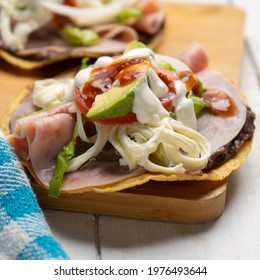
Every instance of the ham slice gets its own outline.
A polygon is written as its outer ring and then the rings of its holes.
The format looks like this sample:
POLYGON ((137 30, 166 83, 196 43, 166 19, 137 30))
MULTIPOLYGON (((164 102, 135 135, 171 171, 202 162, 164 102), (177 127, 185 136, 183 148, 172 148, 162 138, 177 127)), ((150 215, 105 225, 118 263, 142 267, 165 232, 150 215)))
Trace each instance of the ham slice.
POLYGON ((75 120, 73 116, 67 112, 71 104, 69 103, 50 110, 49 111, 31 115, 17 120, 14 132, 8 136, 8 140, 22 159, 28 161, 30 161, 36 175, 44 184, 48 184, 54 169, 56 158, 62 147, 70 142, 75 124, 75 120))
POLYGON ((77 172, 66 173, 63 179, 63 183, 62 190, 65 191, 75 191, 84 188, 98 187, 104 185, 116 183, 123 180, 136 176, 140 175, 146 172, 142 167, 137 168, 131 171, 126 167, 119 166, 118 161, 105 162, 91 161, 85 167, 81 169, 76 171, 77 172))
POLYGON ((203 70, 207 67, 208 63, 208 57, 206 52, 202 45, 197 42, 194 42, 189 45, 181 52, 175 53, 172 57, 160 54, 156 54, 156 59, 161 60, 168 62, 174 66, 175 70, 180 71, 192 70, 195 74, 203 70))
POLYGON ((120 24, 104 24, 102 25, 98 25, 93 27, 92 30, 93 30, 103 39, 108 39, 113 40, 111 39, 117 40, 121 42, 126 42, 128 43, 134 40, 138 40, 138 35, 136 31, 131 27, 120 24))
POLYGON ((86 47, 78 46, 80 47, 71 46, 59 36, 52 26, 48 25, 34 33, 31 37, 24 49, 17 51, 16 55, 20 57, 26 58, 28 57, 38 59, 54 59, 59 56, 78 57, 76 56, 92 55, 96 56, 105 55, 110 55, 122 53, 125 49, 128 43, 134 40, 138 40, 138 35, 134 28, 125 25, 119 24, 104 24, 93 27, 93 30, 100 36, 100 40, 98 44, 93 46, 86 47))
POLYGON ((160 31, 164 23, 165 17, 165 13, 163 8, 162 7, 155 11, 155 12, 143 15, 143 16, 139 21, 134 24, 134 27, 139 31, 150 34, 154 34, 160 31))
MULTIPOLYGON (((44 186, 48 186, 54 170, 56 158, 62 147, 70 142, 73 132, 75 124, 74 116, 69 113, 71 103, 67 103, 56 107, 47 111, 20 118, 15 121, 13 116, 13 131, 8 137, 8 141, 14 148, 17 154, 25 161, 30 161, 35 174, 44 186)), ((85 166, 76 172, 68 173, 64 176, 63 190, 69 190, 71 191, 83 188, 112 184, 119 181, 135 176, 140 175, 146 171, 142 168, 138 168, 130 172, 128 168, 119 166, 118 159, 114 160, 110 145, 106 151, 102 152, 102 155, 97 157, 96 161, 91 161, 85 166), (111 155, 106 155, 107 152, 111 155)), ((17 112, 12 115, 17 116, 27 108, 30 97, 27 97, 21 105, 17 112)))
MULTIPOLYGON (((10 131, 14 131, 15 129, 15 124, 17 120, 23 117, 32 113, 37 110, 36 106, 33 105, 32 98, 31 94, 28 94, 22 101, 12 114, 9 123, 10 131)), ((26 92, 30 93, 32 89, 28 87, 28 91, 26 88, 26 92)))
POLYGON ((196 73, 203 70, 207 67, 208 63, 208 57, 206 52, 202 45, 197 42, 192 42, 189 46, 182 51, 180 52, 175 54, 174 56, 180 60, 185 64, 195 73, 196 73))
POLYGON ((212 153, 228 143, 238 135, 244 124, 246 119, 247 111, 246 107, 243 102, 238 91, 232 82, 226 78, 220 73, 216 71, 212 70, 205 70, 197 74, 197 76, 202 82, 205 88, 218 88, 224 90, 233 101, 235 105, 236 109, 236 114, 228 117, 219 116, 205 112, 198 118, 198 131, 203 135, 210 141, 211 145, 212 153))

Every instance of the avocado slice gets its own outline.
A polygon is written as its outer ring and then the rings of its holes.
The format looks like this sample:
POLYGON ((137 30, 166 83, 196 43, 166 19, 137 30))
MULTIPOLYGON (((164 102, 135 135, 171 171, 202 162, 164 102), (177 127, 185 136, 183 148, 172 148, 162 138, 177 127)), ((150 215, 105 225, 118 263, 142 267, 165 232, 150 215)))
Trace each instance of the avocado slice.
POLYGON ((171 71, 175 71, 176 73, 176 71, 173 67, 172 65, 165 61, 161 60, 156 60, 157 65, 158 65, 171 71))
POLYGON ((86 117, 90 119, 98 119, 113 118, 125 115, 131 112, 132 110, 133 103, 136 89, 143 83, 145 79, 141 78, 125 86, 120 87, 116 86, 113 87, 106 92, 103 93, 96 96, 95 100, 91 108, 87 113, 86 117))
POLYGON ((147 48, 147 47, 144 43, 137 41, 132 41, 132 42, 128 44, 124 52, 124 54, 125 54, 130 51, 134 49, 141 48, 147 48))
POLYGON ((166 167, 170 165, 170 161, 165 157, 162 144, 159 144, 159 145, 156 151, 151 154, 150 155, 149 159, 153 162, 162 166, 165 166, 166 167))

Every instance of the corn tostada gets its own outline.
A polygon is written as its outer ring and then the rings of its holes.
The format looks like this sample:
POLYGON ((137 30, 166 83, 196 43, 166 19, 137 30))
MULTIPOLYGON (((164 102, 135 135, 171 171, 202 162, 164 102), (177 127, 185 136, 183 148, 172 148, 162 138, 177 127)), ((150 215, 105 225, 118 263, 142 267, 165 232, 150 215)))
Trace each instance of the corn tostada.
POLYGON ((151 49, 139 42, 131 42, 122 55, 114 57, 101 56, 92 64, 83 68, 70 78, 51 78, 37 81, 32 85, 21 92, 11 106, 4 123, 5 132, 8 140, 25 166, 30 172, 36 182, 49 190, 49 195, 56 197, 61 193, 76 193, 92 191, 103 192, 113 192, 140 185, 150 180, 161 181, 221 181, 228 177, 232 171, 238 168, 246 158, 251 148, 255 128, 254 123, 255 116, 247 103, 245 98, 230 80, 217 71, 206 69, 208 58, 200 44, 194 44, 174 57, 154 53, 151 49))
POLYGON ((82 57, 86 56, 95 58, 104 55, 113 55, 122 53, 128 43, 134 40, 138 40, 143 42, 153 48, 157 45, 163 34, 165 19, 165 12, 159 1, 153 0, 130 1, 122 0, 97 0, 93 1, 77 0, 14 0, 10 1, 0 0, 0 57, 17 67, 25 69, 34 69, 49 64, 71 58, 82 57))

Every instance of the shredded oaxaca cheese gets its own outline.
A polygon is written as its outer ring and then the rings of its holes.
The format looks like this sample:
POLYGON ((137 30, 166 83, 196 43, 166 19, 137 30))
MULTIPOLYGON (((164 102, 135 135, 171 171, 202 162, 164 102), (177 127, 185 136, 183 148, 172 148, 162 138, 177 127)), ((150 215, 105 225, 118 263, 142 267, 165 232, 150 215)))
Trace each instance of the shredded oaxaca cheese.
POLYGON ((185 170, 194 171, 201 170, 206 166, 211 150, 209 142, 200 134, 194 130, 185 126, 169 116, 160 120, 158 124, 153 126, 136 122, 132 124, 118 125, 109 126, 96 123, 97 135, 95 144, 83 154, 73 159, 67 172, 74 171, 100 152, 108 140, 121 155, 120 165, 127 166, 132 170, 139 166, 143 166, 147 170, 151 172, 160 172, 167 173, 184 172, 185 170), (161 156, 171 163, 169 166, 163 166, 151 160, 151 155, 158 150, 159 144, 162 148, 160 150, 161 156))
POLYGON ((51 14, 45 9, 40 6, 39 3, 40 0, 0 0, 0 36, 3 41, 4 45, 14 51, 22 49, 26 43, 30 34, 48 22, 51 18, 51 14))
POLYGON ((113 22, 116 16, 120 11, 123 8, 130 5, 133 1, 125 0, 121 0, 99 1, 77 1, 77 6, 70 6, 48 0, 43 0, 41 5, 50 11, 57 14, 70 17, 76 25, 80 27, 83 26, 91 26, 104 23, 113 22))
POLYGON ((81 139, 82 140, 85 142, 94 144, 97 140, 97 135, 91 136, 93 137, 88 137, 86 134, 84 127, 84 126, 82 118, 82 113, 78 110, 80 109, 76 108, 77 120, 77 125, 79 136, 81 139))
POLYGON ((45 107, 56 105, 61 103, 66 102, 72 101, 73 97, 74 85, 74 79, 69 79, 59 80, 52 78, 48 78, 50 79, 37 80, 34 84, 32 96, 33 100, 33 104, 41 108, 47 108, 45 107))
POLYGON ((95 123, 97 134, 97 136, 95 144, 84 153, 77 157, 73 159, 72 160, 67 171, 68 172, 74 171, 78 169, 85 163, 92 158, 96 156, 101 152, 105 145, 108 139, 110 130, 110 126, 106 125, 106 126, 95 123))

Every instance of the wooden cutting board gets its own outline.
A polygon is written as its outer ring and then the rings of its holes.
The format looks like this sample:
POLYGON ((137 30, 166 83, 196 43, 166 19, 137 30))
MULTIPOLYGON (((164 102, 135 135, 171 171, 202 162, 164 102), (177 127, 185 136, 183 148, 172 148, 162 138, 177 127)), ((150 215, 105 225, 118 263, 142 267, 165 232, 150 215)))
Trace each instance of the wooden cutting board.
MULTIPOLYGON (((227 180, 212 182, 194 182, 182 183, 149 182, 146 184, 120 192, 101 194, 92 192, 83 194, 63 194, 58 199, 48 198, 47 191, 34 183, 33 186, 40 204, 44 208, 69 210, 146 219, 169 221, 183 223, 199 223, 214 220, 222 214, 225 206, 227 180)), ((237 84, 239 80, 240 66, 243 49, 243 32, 245 16, 243 12, 235 7, 195 5, 171 4, 167 3, 165 6, 167 14, 167 19, 164 37, 156 50, 158 53, 172 54, 181 50, 194 41, 200 42, 205 48, 208 54, 210 63, 209 68, 217 69, 237 84)), ((22 88, 36 79, 47 78, 61 73, 65 68, 68 72, 71 67, 75 66, 75 62, 67 62, 29 72, 15 69, 0 60, 0 80, 1 84, 0 107, 0 118, 15 96, 22 88)))

